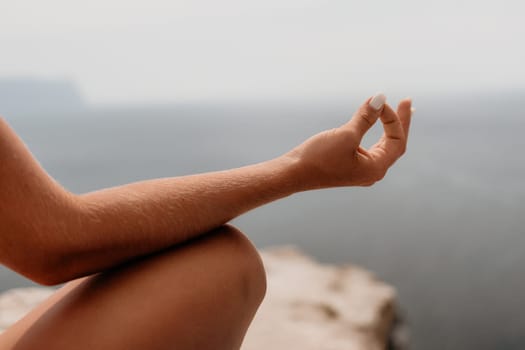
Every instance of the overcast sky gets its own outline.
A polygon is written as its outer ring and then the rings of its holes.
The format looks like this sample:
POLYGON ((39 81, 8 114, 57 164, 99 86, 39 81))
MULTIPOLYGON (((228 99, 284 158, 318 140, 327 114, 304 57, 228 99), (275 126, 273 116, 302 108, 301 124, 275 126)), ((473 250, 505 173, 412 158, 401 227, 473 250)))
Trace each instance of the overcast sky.
POLYGON ((61 0, 3 0, 0 6, 0 76, 20 76, 73 79, 88 99, 93 103, 161 102, 216 99, 329 98, 359 93, 369 94, 379 90, 412 95, 436 91, 458 91, 525 88, 525 28, 524 19, 525 1, 443 0, 439 1, 269 0, 252 1, 244 0, 192 0, 95 0, 83 1, 61 0))

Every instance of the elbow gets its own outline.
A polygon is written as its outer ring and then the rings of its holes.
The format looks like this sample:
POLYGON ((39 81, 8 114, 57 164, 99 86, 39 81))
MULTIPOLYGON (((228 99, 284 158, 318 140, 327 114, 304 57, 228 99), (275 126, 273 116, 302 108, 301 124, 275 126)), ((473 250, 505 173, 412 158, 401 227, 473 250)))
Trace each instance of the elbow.
POLYGON ((69 281, 75 278, 62 271, 59 269, 47 267, 41 267, 30 272, 27 276, 30 280, 40 285, 47 286, 55 286, 69 281))
MULTIPOLYGON (((15 244, 10 244, 11 248, 6 251, 0 252, 0 263, 32 281, 38 284, 46 286, 53 286, 67 282, 80 276, 78 263, 67 250, 61 245, 55 244, 51 244, 49 240, 40 240, 30 239, 28 240, 20 240, 15 244)), ((32 237, 28 235, 24 237, 32 237)))
POLYGON ((86 268, 77 254, 63 250, 55 249, 51 251, 47 251, 40 259, 36 259, 41 263, 33 263, 30 272, 30 279, 38 284, 46 286, 54 286, 68 282, 93 273, 86 268))
POLYGON ((28 278, 35 283, 44 286, 55 286, 65 282, 67 281, 62 278, 59 278, 55 273, 47 272, 36 271, 25 275, 28 278))
POLYGON ((26 261, 22 263, 18 262, 6 261, 1 262, 7 267, 13 271, 19 274, 37 284, 45 286, 53 286, 61 283, 62 278, 52 271, 44 266, 45 264, 44 262, 40 263, 26 261))
POLYGON ((46 276, 42 276, 38 279, 32 281, 42 286, 52 287, 53 286, 57 286, 75 279, 76 278, 67 278, 59 277, 55 275, 44 275, 46 276))
POLYGON ((34 282, 41 285, 48 286, 53 286, 61 284, 81 276, 81 272, 79 271, 80 265, 74 255, 70 250, 67 244, 63 244, 62 240, 56 241, 51 239, 41 240, 35 240, 31 239, 30 242, 20 243, 17 250, 14 254, 9 254, 8 261, 5 265, 34 282))
POLYGON ((55 256, 50 255, 41 257, 33 256, 29 258, 26 257, 23 261, 17 261, 5 262, 5 265, 35 283, 45 286, 55 286, 69 281, 75 278, 69 271, 59 264, 57 263, 59 259, 55 256))

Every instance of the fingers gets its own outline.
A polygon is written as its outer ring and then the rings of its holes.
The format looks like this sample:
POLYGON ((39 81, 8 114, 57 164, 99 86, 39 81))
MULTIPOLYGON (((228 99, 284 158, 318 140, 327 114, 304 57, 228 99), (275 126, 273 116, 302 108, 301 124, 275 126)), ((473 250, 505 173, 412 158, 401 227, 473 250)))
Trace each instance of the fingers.
POLYGON ((385 105, 383 113, 381 115, 381 119, 384 129, 384 134, 381 140, 372 148, 371 153, 386 159, 388 164, 391 164, 405 152, 408 132, 409 131, 411 111, 411 99, 403 99, 398 106, 397 113, 389 106, 385 105))
POLYGON ((343 128, 351 129, 356 131, 360 142, 365 134, 374 124, 382 113, 383 111, 386 99, 385 95, 381 94, 377 94, 366 101, 357 111, 353 116, 350 121, 343 126, 343 128))
POLYGON ((411 118, 412 114, 412 103, 410 98, 406 98, 401 101, 400 102, 397 109, 397 113, 401 121, 403 128, 405 136, 405 140, 408 138, 411 118))
POLYGON ((411 114, 411 100, 407 98, 401 101, 398 106, 396 113, 389 105, 385 104, 387 98, 382 94, 377 94, 369 99, 361 106, 348 123, 341 127, 354 131, 359 144, 365 134, 380 117, 384 129, 384 133, 380 141, 370 149, 369 154, 374 156, 376 159, 384 161, 388 167, 404 153, 406 146, 407 136, 409 131, 411 114))
POLYGON ((384 132, 384 136, 387 140, 392 141, 403 141, 405 137, 404 129, 399 116, 389 105, 385 105, 383 114, 381 116, 381 120, 383 124, 384 132))

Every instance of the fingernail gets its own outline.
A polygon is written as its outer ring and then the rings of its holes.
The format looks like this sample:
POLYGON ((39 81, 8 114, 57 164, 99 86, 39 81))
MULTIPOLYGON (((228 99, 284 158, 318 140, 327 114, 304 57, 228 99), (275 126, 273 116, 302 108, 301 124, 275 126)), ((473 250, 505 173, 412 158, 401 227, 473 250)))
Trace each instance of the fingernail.
POLYGON ((369 106, 378 111, 382 109, 386 101, 386 97, 383 93, 379 93, 372 97, 372 98, 369 103, 369 106))
POLYGON ((415 113, 416 109, 417 108, 412 107, 410 108, 411 114, 411 115, 415 113))

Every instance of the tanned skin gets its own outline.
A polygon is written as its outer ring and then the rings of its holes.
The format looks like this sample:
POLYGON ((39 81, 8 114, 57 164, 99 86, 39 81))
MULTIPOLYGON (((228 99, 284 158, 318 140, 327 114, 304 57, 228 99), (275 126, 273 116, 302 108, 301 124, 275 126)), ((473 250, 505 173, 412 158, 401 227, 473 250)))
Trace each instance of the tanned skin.
MULTIPOLYGON (((131 285, 137 290, 149 284, 153 275, 167 284, 172 283, 174 276, 181 279, 196 275, 202 283, 202 291, 221 284, 205 269, 191 272, 192 266, 222 266, 221 271, 231 277, 232 293, 238 293, 240 285, 249 286, 246 296, 250 311, 230 324, 238 326, 229 333, 221 328, 223 321, 203 311, 202 322, 218 332, 212 342, 198 344, 171 330, 157 336, 177 335, 178 344, 191 341, 180 349, 214 348, 219 349, 237 348, 264 294, 264 277, 237 279, 239 266, 232 257, 247 260, 247 266, 240 276, 263 276, 264 272, 254 248, 244 236, 233 227, 224 225, 234 218, 257 207, 301 191, 344 186, 369 186, 382 179, 387 171, 406 150, 411 114, 411 99, 401 100, 396 112, 387 104, 378 110, 371 107, 369 98, 357 111, 350 120, 339 127, 319 133, 283 155, 261 163, 229 170, 186 176, 143 181, 83 194, 75 194, 66 190, 49 176, 4 119, 0 119, 0 263, 41 284, 54 285, 72 280, 53 297, 0 337, 0 349, 29 349, 32 341, 36 343, 58 337, 51 334, 66 317, 88 303, 83 293, 94 288, 110 309, 123 292, 116 286, 131 285), (383 124, 385 134, 368 150, 360 146, 363 136, 379 118, 383 124), (94 281, 103 278, 120 280, 112 290, 109 283, 93 288, 94 281), (220 338, 224 334, 230 334, 229 340, 220 338), (164 277, 169 270, 171 279, 164 277)), ((113 342, 93 345, 99 348, 128 349, 135 348, 116 336, 113 342)), ((187 305, 190 295, 176 295, 172 310, 183 315, 180 305, 187 305)), ((141 341, 151 349, 163 349, 164 341, 153 347, 144 333, 134 344, 141 341)), ((77 316, 80 328, 93 321, 94 315, 87 312, 84 318, 77 316)), ((217 295, 210 299, 200 295, 212 307, 217 304, 217 295)), ((77 340, 83 335, 76 328, 68 333, 77 340)), ((140 296, 132 293, 127 295, 131 306, 140 296)), ((125 309, 119 306, 123 319, 115 318, 114 323, 125 320, 125 309)), ((50 348, 63 349, 72 344, 55 344, 50 348)), ((176 323, 178 319, 168 318, 167 322, 176 323)), ((160 311, 165 305, 151 307, 160 311)), ((198 320, 199 314, 193 311, 193 318, 198 320)))

